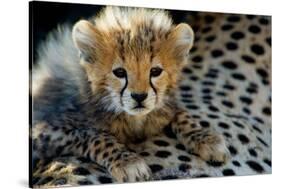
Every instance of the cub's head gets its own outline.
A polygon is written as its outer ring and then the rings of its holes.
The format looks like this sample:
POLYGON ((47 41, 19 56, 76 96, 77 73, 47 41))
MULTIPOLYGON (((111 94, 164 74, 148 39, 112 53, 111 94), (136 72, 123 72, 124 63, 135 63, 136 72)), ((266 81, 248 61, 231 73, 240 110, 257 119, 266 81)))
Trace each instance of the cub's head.
POLYGON ((93 91, 105 90, 108 92, 108 96, 102 98, 108 109, 118 112, 125 112, 131 115, 144 115, 154 110, 165 107, 165 104, 170 96, 168 92, 175 89, 182 68, 187 61, 187 55, 193 43, 193 30, 186 24, 173 25, 168 15, 162 11, 154 11, 143 9, 124 9, 107 7, 101 15, 92 22, 83 20, 76 23, 73 29, 73 36, 74 42, 80 53, 81 63, 85 69, 93 91))

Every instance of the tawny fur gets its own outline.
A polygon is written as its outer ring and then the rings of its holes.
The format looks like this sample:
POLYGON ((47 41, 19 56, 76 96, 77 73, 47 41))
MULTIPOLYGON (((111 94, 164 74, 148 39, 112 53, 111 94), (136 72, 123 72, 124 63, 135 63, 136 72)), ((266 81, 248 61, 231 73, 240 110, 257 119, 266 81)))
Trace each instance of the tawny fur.
MULTIPOLYGON (((150 171, 144 161, 135 154, 127 151, 128 144, 158 134, 162 128, 171 122, 180 108, 175 102, 175 90, 180 77, 182 67, 187 64, 188 53, 193 43, 193 33, 191 28, 186 24, 173 25, 170 17, 164 11, 156 10, 107 7, 99 16, 89 21, 83 20, 76 23, 72 30, 67 27, 63 27, 49 37, 48 42, 40 50, 38 66, 33 75, 32 91, 33 103, 33 133, 32 137, 35 150, 47 156, 68 153, 72 153, 89 157, 107 168, 117 181, 132 181, 140 179, 147 179, 150 171), (136 110, 131 106, 135 103, 131 98, 131 93, 147 93, 148 97, 143 101, 144 109, 136 110), (113 70, 121 67, 127 71, 126 79, 117 78, 113 70), (163 70, 158 77, 151 77, 151 69, 159 66, 163 70)), ((225 161, 227 150, 223 141, 219 141, 219 136, 212 133, 207 134, 212 135, 216 144, 212 142, 197 153, 201 154, 212 153, 207 157, 213 160, 225 161), (211 152, 209 146, 218 145, 220 149, 213 148, 211 152), (215 154, 218 153, 219 159, 215 154)), ((176 132, 180 140, 187 146, 189 139, 184 134, 194 131, 187 124, 181 132, 176 132)), ((199 146, 202 141, 194 141, 192 146, 199 146)), ((173 124, 173 130, 179 128, 173 124)))

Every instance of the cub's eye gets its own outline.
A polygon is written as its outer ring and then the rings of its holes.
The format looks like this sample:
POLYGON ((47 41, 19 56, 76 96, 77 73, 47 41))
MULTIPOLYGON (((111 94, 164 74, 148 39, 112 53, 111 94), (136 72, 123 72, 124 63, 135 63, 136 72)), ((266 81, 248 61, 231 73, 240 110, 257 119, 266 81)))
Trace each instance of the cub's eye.
POLYGON ((125 69, 121 68, 116 68, 118 69, 113 70, 113 73, 116 77, 121 78, 127 77, 126 76, 127 74, 125 69))
POLYGON ((162 68, 158 67, 154 67, 156 68, 152 68, 150 72, 150 76, 152 77, 156 77, 159 76, 162 72, 163 71, 162 68))

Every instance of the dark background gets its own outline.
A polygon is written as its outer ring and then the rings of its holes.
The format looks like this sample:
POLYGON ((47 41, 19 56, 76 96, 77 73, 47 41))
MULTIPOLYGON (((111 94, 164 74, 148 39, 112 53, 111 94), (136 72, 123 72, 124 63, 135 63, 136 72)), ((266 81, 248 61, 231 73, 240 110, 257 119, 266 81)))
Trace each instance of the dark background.
MULTIPOLYGON (((74 3, 68 3, 46 2, 34 1, 29 3, 30 28, 29 26, 30 32, 30 48, 36 51, 31 55, 33 58, 33 62, 36 62, 37 57, 36 50, 40 44, 45 40, 49 32, 55 29, 58 25, 66 23, 70 24, 74 24, 76 22, 81 19, 86 19, 95 15, 105 6, 99 5, 80 4, 74 3)), ((169 11, 173 19, 174 23, 179 23, 184 21, 184 15, 186 15, 186 11, 174 10, 166 10, 169 11)), ((196 11, 190 11, 191 14, 196 14, 196 11)))

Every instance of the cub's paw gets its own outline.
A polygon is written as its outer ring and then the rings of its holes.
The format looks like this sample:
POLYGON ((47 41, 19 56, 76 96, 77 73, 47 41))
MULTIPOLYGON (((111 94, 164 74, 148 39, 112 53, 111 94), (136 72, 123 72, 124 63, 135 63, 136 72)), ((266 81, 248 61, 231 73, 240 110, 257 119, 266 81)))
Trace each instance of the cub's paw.
POLYGON ((204 160, 209 162, 213 162, 226 163, 229 158, 230 158, 230 154, 225 142, 224 138, 220 135, 214 132, 207 130, 202 129, 202 130, 193 131, 193 134, 192 132, 187 134, 188 136, 185 141, 185 144, 188 150, 189 148, 191 152, 198 155, 204 160))
POLYGON ((117 182, 129 182, 144 181, 149 180, 151 174, 151 170, 150 169, 143 159, 138 156, 134 153, 128 152, 123 152, 117 156, 117 158, 113 163, 112 161, 112 165, 109 170, 113 178, 115 178, 117 182))

